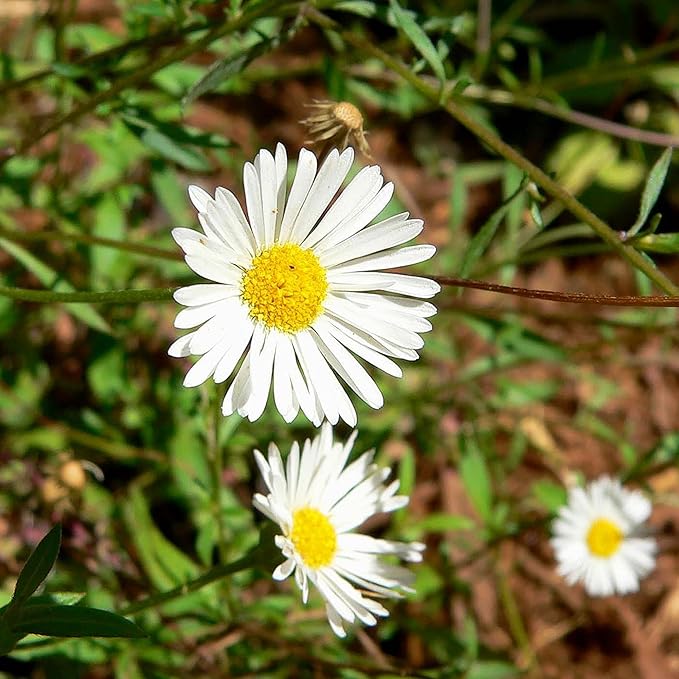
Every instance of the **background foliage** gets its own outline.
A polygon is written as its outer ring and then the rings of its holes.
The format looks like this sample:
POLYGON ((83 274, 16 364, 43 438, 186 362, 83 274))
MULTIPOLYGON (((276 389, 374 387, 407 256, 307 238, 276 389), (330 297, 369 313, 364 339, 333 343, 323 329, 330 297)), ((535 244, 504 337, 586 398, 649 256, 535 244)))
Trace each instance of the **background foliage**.
MULTIPOLYGON (((228 186, 240 195, 241 165, 259 149, 283 140, 292 158, 304 141, 305 104, 319 98, 348 99, 364 111, 374 160, 397 186, 390 213, 405 209, 426 220, 425 236, 440 252, 420 273, 479 278, 530 288, 612 295, 677 294, 677 167, 663 148, 679 144, 679 11, 672 0, 450 2, 131 0, 5 0, 0 6, 0 485, 0 596, 9 601, 21 564, 54 522, 63 522, 64 543, 49 591, 85 593, 86 604, 115 611, 142 595, 173 588, 214 565, 238 558, 257 542, 260 524, 249 503, 257 484, 251 451, 274 439, 282 449, 313 432, 300 417, 290 428, 272 411, 253 424, 219 416, 219 388, 182 389, 185 366, 167 357, 176 305, 170 301, 105 304, 28 303, 10 299, 11 287, 60 292, 167 288, 196 281, 170 238, 170 227, 196 225, 185 186, 228 186), (564 188, 605 221, 596 225, 579 202, 564 207, 564 188), (518 158, 492 140, 499 137, 519 151, 518 158)), ((393 467, 412 506, 371 527, 375 534, 427 541, 426 563, 417 568, 417 595, 391 607, 392 617, 342 643, 332 636, 317 600, 305 609, 293 588, 272 583, 268 571, 245 572, 134 618, 149 635, 145 640, 52 640, 30 636, 0 666, 0 677, 157 677, 410 676, 482 679, 517 676, 668 676, 679 667, 678 557, 679 358, 675 309, 558 304, 446 288, 436 301, 441 311, 418 364, 404 366, 403 380, 377 377, 387 403, 378 413, 359 405, 358 451, 377 446, 379 462, 393 467), (564 498, 567 483, 604 472, 621 475, 652 493, 661 548, 657 571, 632 598, 593 601, 555 576, 546 522, 564 498)))

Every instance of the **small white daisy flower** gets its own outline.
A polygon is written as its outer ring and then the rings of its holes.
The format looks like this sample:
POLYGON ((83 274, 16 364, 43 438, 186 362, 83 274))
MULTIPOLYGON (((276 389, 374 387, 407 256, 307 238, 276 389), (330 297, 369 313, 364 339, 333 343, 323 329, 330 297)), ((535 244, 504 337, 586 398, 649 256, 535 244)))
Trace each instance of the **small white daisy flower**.
POLYGON ((398 481, 383 485, 391 470, 373 464, 373 451, 367 452, 344 468, 356 437, 355 431, 346 444, 333 442, 332 427, 326 423, 313 441, 307 439, 301 452, 298 444, 294 442, 284 467, 277 445, 270 443, 268 461, 259 451, 255 451, 256 460, 269 492, 266 496, 258 493, 253 498, 254 506, 280 526, 283 534, 275 537, 275 541, 286 560, 273 571, 274 580, 283 580, 294 572, 295 580, 302 593, 303 602, 307 603, 310 581, 325 599, 328 620, 335 634, 344 638, 343 620, 352 624, 356 619, 367 625, 376 625, 376 616, 388 616, 388 611, 370 595, 398 598, 405 592, 412 592, 413 573, 403 567, 380 561, 380 555, 395 555, 409 562, 421 562, 424 545, 420 543, 406 543, 377 539, 354 531, 375 513, 394 511, 408 504, 408 497, 395 495, 399 487, 398 481))
POLYGON ((625 490, 619 481, 605 476, 588 484, 586 488, 570 488, 568 504, 562 507, 552 525, 553 535, 551 543, 555 551, 559 573, 572 585, 579 581, 583 583, 588 594, 592 596, 606 596, 614 594, 625 594, 639 590, 639 581, 653 570, 655 562, 656 544, 655 539, 649 536, 644 525, 651 512, 651 503, 641 492, 625 490))
POLYGON ((233 193, 218 187, 214 198, 195 185, 188 189, 204 233, 181 227, 172 232, 193 272, 215 283, 195 285, 176 290, 175 301, 188 307, 177 314, 176 328, 199 328, 174 341, 168 352, 173 357, 201 356, 187 374, 183 384, 193 388, 211 377, 220 384, 236 373, 223 401, 222 412, 226 415, 236 412, 254 422, 264 411, 272 384, 275 406, 288 423, 301 411, 318 427, 324 416, 333 424, 341 418, 352 426, 356 424, 356 412, 337 375, 374 409, 383 406, 381 390, 354 355, 398 378, 403 372, 392 359, 416 360, 423 341, 419 334, 430 330, 435 307, 416 298, 432 298, 441 286, 426 278, 379 271, 425 261, 436 252, 432 245, 399 246, 420 234, 424 223, 403 213, 368 226, 386 206, 393 193, 393 184, 384 182, 379 166, 364 167, 331 204, 353 162, 353 149, 331 152, 318 171, 315 154, 302 148, 291 189, 286 198, 287 155, 280 143, 274 156, 264 149, 243 169, 248 220, 233 193))

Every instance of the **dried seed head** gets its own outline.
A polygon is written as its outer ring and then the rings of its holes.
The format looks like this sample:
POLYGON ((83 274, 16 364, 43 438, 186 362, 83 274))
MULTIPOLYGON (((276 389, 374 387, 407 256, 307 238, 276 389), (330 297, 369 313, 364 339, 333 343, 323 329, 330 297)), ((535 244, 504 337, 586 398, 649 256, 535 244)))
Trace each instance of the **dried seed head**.
POLYGON ((54 504, 65 498, 68 494, 68 490, 55 478, 46 478, 40 488, 42 499, 46 504, 54 504))
POLYGON ((343 149, 352 144, 367 157, 371 157, 370 151, 363 128, 363 117, 357 106, 345 101, 340 102, 328 101, 315 101, 307 106, 315 111, 301 122, 306 128, 310 138, 304 144, 319 145, 325 150, 335 147, 343 149))
POLYGON ((77 460, 69 460, 60 467, 59 472, 59 477, 62 483, 67 487, 73 490, 79 491, 83 489, 86 483, 86 476, 85 471, 81 462, 77 460))

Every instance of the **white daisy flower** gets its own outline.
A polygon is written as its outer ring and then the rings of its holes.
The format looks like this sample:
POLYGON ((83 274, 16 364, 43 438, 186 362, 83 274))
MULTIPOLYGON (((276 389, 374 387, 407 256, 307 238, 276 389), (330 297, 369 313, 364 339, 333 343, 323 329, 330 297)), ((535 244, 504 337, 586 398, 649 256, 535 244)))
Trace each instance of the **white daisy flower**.
POLYGON ((409 562, 421 562, 424 545, 420 543, 404 543, 372 538, 354 530, 377 512, 391 512, 408 504, 408 497, 395 495, 399 485, 398 481, 383 485, 391 470, 372 464, 374 451, 367 452, 344 468, 358 432, 353 433, 346 444, 333 442, 332 427, 326 423, 313 441, 306 440, 301 452, 298 444, 294 442, 284 467, 277 445, 270 443, 268 461, 259 451, 255 451, 256 460, 269 492, 266 496, 258 493, 253 498, 253 505, 280 526, 283 534, 276 536, 275 541, 286 560, 273 571, 274 580, 284 580, 294 571, 295 580, 302 593, 303 602, 307 603, 310 581, 326 600, 326 611, 331 628, 340 638, 345 636, 343 621, 352 623, 357 619, 367 625, 376 625, 376 616, 388 616, 388 611, 370 595, 399 598, 405 592, 412 592, 413 574, 403 567, 380 561, 380 555, 395 555, 409 562))
POLYGON ((266 407, 272 383, 275 406, 287 422, 292 421, 300 409, 318 427, 325 416, 333 424, 341 418, 352 426, 356 423, 356 412, 337 375, 371 407, 380 408, 384 400, 378 386, 354 355, 398 378, 403 372, 392 359, 416 360, 423 341, 419 334, 430 330, 435 307, 419 299, 433 297, 441 286, 425 278, 380 271, 428 260, 436 252, 432 245, 399 246, 419 234, 424 223, 403 213, 369 226, 393 196, 393 184, 384 182, 379 166, 364 167, 330 205, 353 163, 353 150, 332 151, 317 172, 317 157, 302 148, 291 189, 286 198, 287 155, 280 143, 274 156, 264 149, 243 169, 248 220, 233 193, 218 187, 214 198, 197 186, 189 187, 189 195, 198 212, 203 233, 183 227, 172 231, 193 271, 214 283, 194 285, 176 290, 175 301, 188 307, 177 314, 176 328, 199 328, 174 341, 168 352, 173 357, 201 356, 188 372, 183 384, 193 388, 211 377, 220 384, 236 373, 223 402, 224 415, 236 412, 254 422, 266 407))
POLYGON ((651 502, 638 491, 630 491, 623 488, 620 482, 605 476, 588 484, 586 488, 570 488, 568 504, 561 508, 552 526, 554 536, 551 540, 558 563, 558 572, 572 585, 581 580, 590 596, 598 596, 629 593, 639 590, 639 581, 653 570, 655 562, 656 544, 655 539, 649 536, 644 524, 651 514, 651 502))

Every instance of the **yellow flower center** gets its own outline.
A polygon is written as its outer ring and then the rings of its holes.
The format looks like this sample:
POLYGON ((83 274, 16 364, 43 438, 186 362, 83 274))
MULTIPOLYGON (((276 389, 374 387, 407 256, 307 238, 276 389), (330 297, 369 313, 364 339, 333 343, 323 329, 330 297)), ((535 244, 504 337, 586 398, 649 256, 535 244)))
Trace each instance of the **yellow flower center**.
POLYGON ((601 557, 610 557, 617 551, 624 537, 622 530, 616 524, 605 518, 598 518, 592 524, 588 532, 586 540, 590 551, 593 555, 601 557))
POLYGON ((244 273, 242 280, 242 298, 249 306, 250 316, 266 325, 288 333, 295 333, 310 326, 323 310, 322 304, 326 296, 328 285, 325 271, 314 253, 295 244, 287 243, 273 245, 252 260, 251 268, 244 273))
POLYGON ((293 514, 293 525, 289 536, 296 550, 306 565, 315 569, 330 564, 336 551, 337 543, 336 531, 326 516, 317 509, 306 507, 296 510, 293 514))

